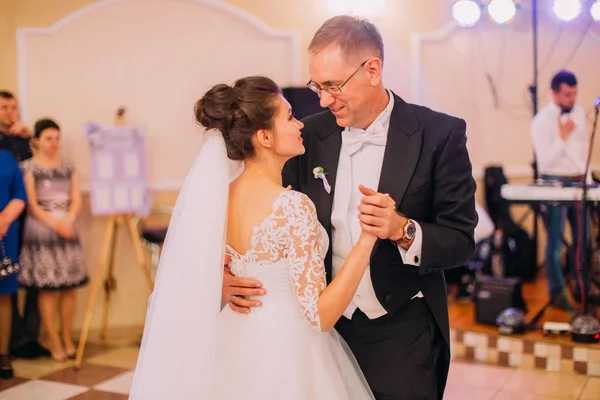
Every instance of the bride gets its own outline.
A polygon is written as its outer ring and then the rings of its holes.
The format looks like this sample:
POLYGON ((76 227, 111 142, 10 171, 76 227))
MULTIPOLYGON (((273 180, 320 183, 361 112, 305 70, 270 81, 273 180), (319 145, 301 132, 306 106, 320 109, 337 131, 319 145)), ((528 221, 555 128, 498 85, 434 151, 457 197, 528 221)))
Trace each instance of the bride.
POLYGON ((363 231, 342 270, 326 288, 324 259, 329 246, 327 234, 318 221, 315 206, 306 195, 282 187, 281 171, 286 161, 304 152, 300 130, 304 125, 292 116, 291 110, 279 87, 268 77, 249 77, 238 80, 233 86, 217 84, 196 103, 196 119, 204 128, 219 130, 221 134, 210 137, 198 154, 177 201, 161 258, 154 291, 150 298, 144 334, 130 395, 133 400, 173 399, 318 400, 361 400, 374 398, 353 356, 333 326, 350 302, 365 271, 376 237, 363 231), (224 255, 231 257, 232 274, 261 281, 270 291, 261 298, 263 306, 244 315, 220 304, 224 255), (228 160, 243 161, 244 169, 240 176, 230 180, 228 160))

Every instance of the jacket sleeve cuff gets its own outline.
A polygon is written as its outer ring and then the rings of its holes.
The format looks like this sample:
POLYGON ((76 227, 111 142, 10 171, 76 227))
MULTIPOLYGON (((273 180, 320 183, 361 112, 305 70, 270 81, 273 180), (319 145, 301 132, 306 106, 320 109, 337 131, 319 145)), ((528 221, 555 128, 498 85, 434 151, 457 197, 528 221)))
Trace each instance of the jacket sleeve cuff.
POLYGON ((423 243, 422 236, 422 230, 418 222, 413 220, 416 230, 414 239, 408 250, 406 250, 399 245, 398 246, 399 251, 404 264, 407 265, 411 265, 419 267, 421 263, 422 243, 423 243))

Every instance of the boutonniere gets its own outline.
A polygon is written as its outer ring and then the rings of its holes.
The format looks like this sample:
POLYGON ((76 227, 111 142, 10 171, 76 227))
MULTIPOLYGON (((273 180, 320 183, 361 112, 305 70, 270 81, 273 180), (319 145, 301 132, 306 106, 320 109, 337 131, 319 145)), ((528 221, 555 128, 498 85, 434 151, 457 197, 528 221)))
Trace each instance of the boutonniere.
POLYGON ((314 167, 313 172, 315 179, 320 179, 324 182, 323 183, 325 189, 328 194, 331 192, 331 187, 328 181, 327 182, 326 174, 325 170, 321 167, 314 167))

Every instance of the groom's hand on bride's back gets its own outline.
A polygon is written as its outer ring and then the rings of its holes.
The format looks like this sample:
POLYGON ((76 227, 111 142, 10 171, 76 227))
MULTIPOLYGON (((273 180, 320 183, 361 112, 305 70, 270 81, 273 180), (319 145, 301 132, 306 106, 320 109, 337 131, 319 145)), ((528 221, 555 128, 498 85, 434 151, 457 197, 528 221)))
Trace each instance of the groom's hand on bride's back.
POLYGON ((261 306, 261 301, 249 300, 245 297, 252 296, 260 296, 266 293, 262 287, 262 283, 256 280, 243 278, 235 276, 231 273, 229 266, 231 259, 227 254, 224 260, 224 270, 222 292, 223 297, 229 306, 235 311, 245 313, 249 313, 251 307, 261 306))

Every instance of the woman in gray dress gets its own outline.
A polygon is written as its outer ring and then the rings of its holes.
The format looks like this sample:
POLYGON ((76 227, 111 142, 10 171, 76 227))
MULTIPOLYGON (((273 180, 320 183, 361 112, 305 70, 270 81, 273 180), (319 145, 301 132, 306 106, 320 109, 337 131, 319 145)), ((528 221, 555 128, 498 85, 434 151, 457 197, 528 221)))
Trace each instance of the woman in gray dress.
POLYGON ((35 157, 20 164, 23 171, 28 200, 28 213, 25 224, 25 231, 20 258, 22 268, 19 278, 21 286, 40 288, 39 303, 42 321, 50 339, 50 348, 53 359, 59 361, 75 357, 76 349, 71 339, 71 329, 75 306, 75 289, 87 283, 88 279, 84 265, 81 245, 73 224, 81 208, 81 199, 77 174, 73 166, 60 158, 60 128, 53 120, 43 119, 36 122, 32 142, 35 157), (57 299, 60 303, 61 338, 54 322, 57 299))

